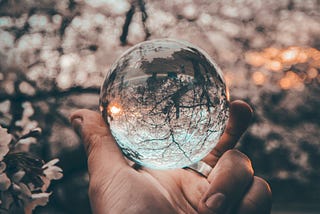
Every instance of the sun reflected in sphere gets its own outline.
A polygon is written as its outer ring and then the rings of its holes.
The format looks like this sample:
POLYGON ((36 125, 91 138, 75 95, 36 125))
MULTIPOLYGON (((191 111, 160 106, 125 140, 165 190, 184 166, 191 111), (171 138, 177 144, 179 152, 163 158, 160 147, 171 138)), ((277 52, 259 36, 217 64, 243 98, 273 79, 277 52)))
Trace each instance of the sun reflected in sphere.
POLYGON ((115 105, 110 107, 110 112, 115 115, 116 114, 120 113, 121 112, 121 108, 115 105))
POLYGON ((187 166, 200 160, 208 154, 217 143, 225 127, 228 116, 228 92, 221 72, 217 65, 200 49, 186 42, 174 40, 163 39, 144 42, 133 47, 123 54, 110 69, 101 88, 100 101, 100 107, 104 120, 108 124, 117 143, 126 157, 144 166, 158 169, 179 168, 187 166))

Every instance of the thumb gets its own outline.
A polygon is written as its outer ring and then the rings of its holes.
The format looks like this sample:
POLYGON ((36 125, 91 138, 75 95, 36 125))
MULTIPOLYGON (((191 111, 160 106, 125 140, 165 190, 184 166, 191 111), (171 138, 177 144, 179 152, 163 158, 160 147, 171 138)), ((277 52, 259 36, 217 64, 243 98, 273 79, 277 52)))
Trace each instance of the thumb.
POLYGON ((230 116, 225 130, 218 143, 215 148, 202 160, 211 166, 215 165, 220 157, 229 149, 233 149, 236 144, 241 136, 247 129, 252 119, 253 115, 253 111, 251 107, 245 102, 240 100, 236 100, 231 103, 230 108, 230 116))
POLYGON ((103 119, 99 113, 84 109, 75 111, 70 118, 72 124, 74 128, 78 133, 82 139, 88 158, 88 169, 90 177, 101 177, 102 174, 105 179, 112 178, 113 176, 120 168, 128 166, 128 165, 123 156, 110 131, 109 127, 107 127, 103 119))

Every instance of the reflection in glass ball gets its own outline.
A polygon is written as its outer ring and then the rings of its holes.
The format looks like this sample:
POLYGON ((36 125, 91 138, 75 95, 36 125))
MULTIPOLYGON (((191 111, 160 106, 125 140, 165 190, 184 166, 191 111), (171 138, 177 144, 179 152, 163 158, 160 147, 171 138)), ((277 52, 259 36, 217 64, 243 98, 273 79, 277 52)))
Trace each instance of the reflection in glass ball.
POLYGON ((220 70, 217 66, 205 53, 189 43, 175 40, 162 39, 143 42, 133 47, 123 54, 111 68, 101 88, 100 101, 100 108, 104 119, 109 126, 114 137, 125 156, 134 161, 144 166, 159 169, 178 168, 187 166, 200 160, 208 154, 217 143, 225 127, 228 116, 228 93, 220 70))

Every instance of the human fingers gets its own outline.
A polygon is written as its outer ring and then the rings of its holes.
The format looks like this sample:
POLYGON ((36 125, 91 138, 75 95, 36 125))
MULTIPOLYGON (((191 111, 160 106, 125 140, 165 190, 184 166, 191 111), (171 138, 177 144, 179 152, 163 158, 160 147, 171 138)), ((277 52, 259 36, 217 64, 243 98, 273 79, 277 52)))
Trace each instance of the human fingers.
POLYGON ((272 205, 272 195, 271 190, 269 185, 266 181, 261 178, 255 176, 252 184, 250 188, 240 203, 236 213, 239 214, 270 214, 272 205))
POLYGON ((75 129, 79 134, 82 139, 88 158, 88 170, 91 177, 97 178, 101 178, 101 174, 104 179, 112 178, 115 173, 120 169, 128 165, 124 158, 111 133, 109 127, 106 126, 104 121, 100 114, 96 112, 84 109, 75 111, 70 118, 72 124, 75 129))
POLYGON ((209 189, 204 195, 200 201, 198 205, 199 212, 203 214, 207 214, 211 213, 218 214, 222 214, 229 213, 231 209, 235 207, 240 201, 252 182, 253 178, 253 169, 250 160, 242 153, 236 150, 229 150, 223 154, 219 160, 216 165, 207 178, 210 185, 209 189))
POLYGON ((224 152, 230 149, 234 148, 234 147, 241 136, 247 129, 252 119, 253 111, 251 107, 246 102, 239 100, 235 100, 230 105, 230 116, 225 130, 218 143, 215 148, 202 160, 213 167, 221 156, 222 156, 224 152))

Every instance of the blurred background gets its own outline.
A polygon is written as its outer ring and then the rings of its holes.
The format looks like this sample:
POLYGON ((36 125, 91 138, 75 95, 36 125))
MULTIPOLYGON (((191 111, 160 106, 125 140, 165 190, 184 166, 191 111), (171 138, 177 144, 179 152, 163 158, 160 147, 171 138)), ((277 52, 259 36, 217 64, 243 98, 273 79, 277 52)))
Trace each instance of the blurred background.
POLYGON ((33 146, 32 151, 46 161, 56 157, 60 159, 59 165, 64 169, 64 179, 54 182, 50 189, 53 193, 48 206, 35 209, 35 213, 91 213, 87 196, 88 180, 85 154, 77 136, 71 128, 68 117, 73 110, 80 108, 98 109, 99 88, 110 66, 120 54, 133 45, 144 40, 167 37, 186 40, 200 47, 209 53, 223 70, 229 88, 232 100, 239 99, 245 100, 253 107, 255 114, 253 123, 237 147, 252 159, 256 174, 268 180, 273 191, 274 204, 272 214, 299 213, 320 213, 320 136, 319 132, 320 124, 320 0, 218 0, 214 1, 206 0, 62 0, 57 1, 49 0, 0 0, 0 125, 7 128, 12 132, 20 132, 40 126, 44 132, 38 140, 42 143, 33 146))

